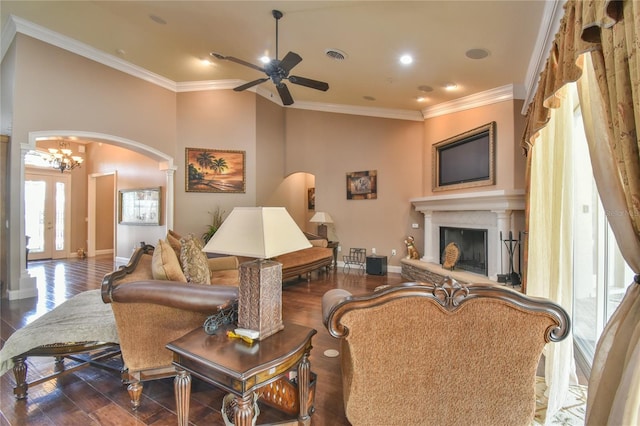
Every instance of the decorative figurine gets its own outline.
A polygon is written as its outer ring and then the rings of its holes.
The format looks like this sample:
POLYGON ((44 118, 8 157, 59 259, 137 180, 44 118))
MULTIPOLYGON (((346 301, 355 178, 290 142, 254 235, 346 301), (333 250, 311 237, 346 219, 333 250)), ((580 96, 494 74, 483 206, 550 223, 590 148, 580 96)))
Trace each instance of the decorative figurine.
POLYGON ((420 255, 414 244, 414 239, 412 236, 408 236, 404 241, 407 247, 408 254, 407 255, 407 259, 419 259, 420 255))

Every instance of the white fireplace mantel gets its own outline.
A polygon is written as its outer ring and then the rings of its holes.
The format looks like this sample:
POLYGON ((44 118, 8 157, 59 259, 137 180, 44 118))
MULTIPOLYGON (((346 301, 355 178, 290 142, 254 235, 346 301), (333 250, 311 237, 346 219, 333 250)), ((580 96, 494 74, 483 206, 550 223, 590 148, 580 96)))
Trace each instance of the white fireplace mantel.
POLYGON ((505 273, 508 266, 508 254, 501 246, 500 238, 506 239, 510 232, 517 237, 524 224, 525 194, 524 190, 494 190, 488 191, 441 195, 416 198, 410 200, 416 210, 424 214, 424 255, 420 260, 429 263, 440 264, 439 228, 442 226, 481 229, 487 229, 488 259, 488 277, 493 280, 497 280, 498 273, 505 273))
POLYGON ((514 190, 510 191, 502 190, 495 190, 493 191, 475 192, 459 194, 430 196, 410 199, 410 201, 415 207, 416 211, 466 211, 470 210, 489 211, 524 210, 525 198, 524 190, 514 190))

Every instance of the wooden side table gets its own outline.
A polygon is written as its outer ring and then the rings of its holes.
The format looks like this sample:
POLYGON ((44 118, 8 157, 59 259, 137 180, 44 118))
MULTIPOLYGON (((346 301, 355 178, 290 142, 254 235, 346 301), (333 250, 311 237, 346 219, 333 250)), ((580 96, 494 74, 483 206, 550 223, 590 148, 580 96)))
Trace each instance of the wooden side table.
POLYGON ((312 346, 311 341, 317 330, 291 323, 285 323, 284 329, 261 341, 257 341, 250 345, 241 340, 227 337, 225 332, 234 328, 233 326, 222 327, 215 335, 207 335, 201 327, 170 343, 166 347, 174 353, 174 364, 179 370, 174 382, 178 421, 178 425, 188 425, 189 417, 189 404, 191 389, 191 374, 234 395, 237 406, 233 422, 237 426, 250 426, 254 415, 253 392, 276 380, 295 368, 297 372, 299 405, 298 424, 310 425, 310 417, 313 412, 313 403, 309 401, 311 367, 308 357, 312 346))

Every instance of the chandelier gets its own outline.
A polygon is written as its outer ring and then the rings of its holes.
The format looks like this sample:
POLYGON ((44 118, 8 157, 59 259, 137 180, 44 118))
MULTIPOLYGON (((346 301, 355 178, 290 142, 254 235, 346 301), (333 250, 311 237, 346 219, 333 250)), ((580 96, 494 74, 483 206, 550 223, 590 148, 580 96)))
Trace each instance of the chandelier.
POLYGON ((73 154, 72 150, 69 147, 69 143, 61 141, 63 142, 59 142, 59 148, 49 148, 49 158, 48 160, 51 166, 55 169, 60 170, 61 173, 67 170, 72 170, 80 166, 83 161, 82 157, 73 154))

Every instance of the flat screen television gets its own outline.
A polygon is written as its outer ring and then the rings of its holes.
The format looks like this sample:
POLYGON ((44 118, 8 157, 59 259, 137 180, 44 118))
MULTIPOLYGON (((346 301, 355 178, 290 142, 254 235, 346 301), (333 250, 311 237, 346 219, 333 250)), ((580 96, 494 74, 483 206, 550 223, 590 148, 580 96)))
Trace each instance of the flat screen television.
POLYGON ((494 162, 495 152, 495 121, 440 142, 433 146, 433 190, 437 191, 495 184, 495 166, 494 162))

